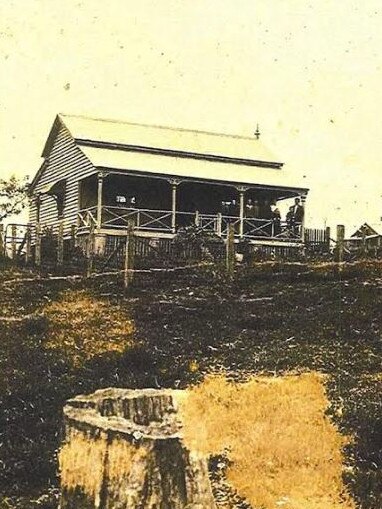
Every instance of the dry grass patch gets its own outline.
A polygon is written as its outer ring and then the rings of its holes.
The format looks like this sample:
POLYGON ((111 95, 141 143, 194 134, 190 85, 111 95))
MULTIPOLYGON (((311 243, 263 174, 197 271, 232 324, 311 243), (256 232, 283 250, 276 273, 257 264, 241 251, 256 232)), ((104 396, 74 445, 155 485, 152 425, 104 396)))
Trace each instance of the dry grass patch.
POLYGON ((347 440, 343 437, 325 414, 328 403, 322 377, 314 373, 276 378, 258 377, 244 383, 231 383, 222 377, 209 377, 200 385, 192 389, 180 409, 184 423, 185 442, 190 449, 199 451, 207 455, 215 455, 226 451, 231 462, 227 472, 227 479, 234 488, 256 508, 315 509, 351 509, 355 506, 344 489, 342 481, 342 449, 347 440))
POLYGON ((85 361, 95 356, 111 352, 122 352, 129 346, 133 344, 134 325, 132 320, 128 318, 121 308, 106 301, 98 299, 83 291, 64 291, 58 300, 49 304, 43 310, 44 315, 48 321, 48 340, 46 344, 47 348, 60 350, 75 366, 79 366, 85 361))

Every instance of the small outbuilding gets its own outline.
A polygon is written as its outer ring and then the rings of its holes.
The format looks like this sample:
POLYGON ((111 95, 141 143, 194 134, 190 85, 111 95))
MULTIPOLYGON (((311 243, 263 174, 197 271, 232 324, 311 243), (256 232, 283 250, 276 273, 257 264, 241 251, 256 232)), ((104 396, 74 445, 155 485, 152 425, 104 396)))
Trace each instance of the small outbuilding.
POLYGON ((345 247, 351 252, 355 252, 363 250, 372 252, 373 251, 381 249, 382 245, 382 236, 375 228, 371 226, 367 223, 362 224, 349 238, 345 240, 345 247))

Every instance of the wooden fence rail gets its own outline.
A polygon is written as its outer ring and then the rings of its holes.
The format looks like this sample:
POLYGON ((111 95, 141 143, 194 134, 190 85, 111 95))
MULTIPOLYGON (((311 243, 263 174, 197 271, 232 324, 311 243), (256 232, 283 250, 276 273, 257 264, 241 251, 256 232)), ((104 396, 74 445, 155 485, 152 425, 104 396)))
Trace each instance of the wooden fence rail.
MULTIPOLYGON (((308 255, 314 258, 331 253, 331 247, 334 243, 330 237, 330 228, 322 229, 304 229, 305 248, 280 242, 256 243, 237 239, 235 223, 225 224, 224 218, 217 216, 218 226, 222 233, 222 237, 211 236, 211 241, 198 242, 197 230, 191 232, 191 236, 182 238, 179 233, 175 238, 156 238, 139 236, 131 222, 128 229, 120 231, 118 235, 103 237, 92 222, 87 234, 79 233, 79 226, 65 227, 63 222, 58 223, 55 229, 44 228, 39 224, 33 227, 29 225, 0 225, 0 254, 28 265, 33 265, 43 270, 71 273, 80 271, 89 276, 95 273, 113 270, 125 270, 127 275, 132 267, 139 269, 181 266, 206 260, 225 266, 229 274, 233 273, 236 258, 243 259, 245 264, 248 260, 259 261, 270 258, 291 260, 302 259, 308 255)), ((334 251, 337 261, 344 260, 344 232, 339 225, 337 235, 337 247, 334 251)))

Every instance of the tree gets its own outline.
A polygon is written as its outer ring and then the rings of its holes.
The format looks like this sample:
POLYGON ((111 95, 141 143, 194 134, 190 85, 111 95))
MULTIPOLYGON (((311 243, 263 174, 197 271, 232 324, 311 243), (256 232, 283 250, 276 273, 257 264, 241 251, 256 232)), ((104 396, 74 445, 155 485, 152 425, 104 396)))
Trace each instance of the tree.
POLYGON ((18 178, 13 174, 8 180, 0 179, 0 223, 6 218, 10 216, 19 214, 27 206, 27 198, 29 185, 29 181, 28 177, 18 178))

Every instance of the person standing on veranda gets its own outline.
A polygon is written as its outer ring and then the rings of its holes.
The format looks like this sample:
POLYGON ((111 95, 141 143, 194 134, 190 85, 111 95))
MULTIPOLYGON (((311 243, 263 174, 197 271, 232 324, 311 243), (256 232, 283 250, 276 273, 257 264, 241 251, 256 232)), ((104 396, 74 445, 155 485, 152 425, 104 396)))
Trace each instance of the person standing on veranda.
POLYGON ((304 208, 301 204, 301 200, 297 197, 293 206, 294 226, 294 234, 299 235, 301 231, 301 227, 304 217, 304 208))
POLYGON ((271 210, 273 225, 273 236, 278 236, 281 232, 281 215, 280 211, 277 206, 276 202, 272 202, 271 205, 271 210))

